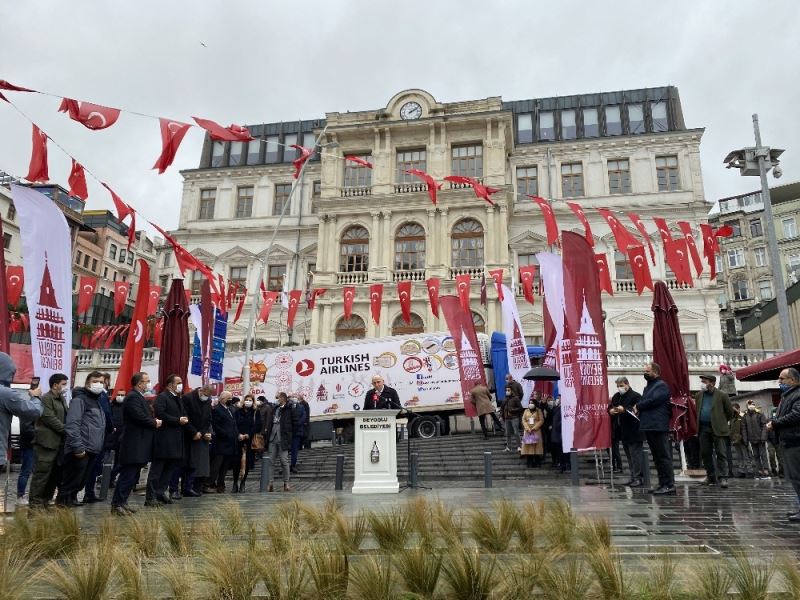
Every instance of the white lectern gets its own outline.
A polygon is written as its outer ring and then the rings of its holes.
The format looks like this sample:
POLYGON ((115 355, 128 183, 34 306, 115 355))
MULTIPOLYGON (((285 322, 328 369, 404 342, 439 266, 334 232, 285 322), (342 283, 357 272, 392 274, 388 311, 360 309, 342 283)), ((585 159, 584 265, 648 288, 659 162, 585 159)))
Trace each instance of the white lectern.
POLYGON ((399 493, 399 485, 397 474, 396 433, 396 418, 397 410, 367 410, 355 413, 355 452, 354 463, 355 475, 352 493, 357 494, 380 493, 399 493))

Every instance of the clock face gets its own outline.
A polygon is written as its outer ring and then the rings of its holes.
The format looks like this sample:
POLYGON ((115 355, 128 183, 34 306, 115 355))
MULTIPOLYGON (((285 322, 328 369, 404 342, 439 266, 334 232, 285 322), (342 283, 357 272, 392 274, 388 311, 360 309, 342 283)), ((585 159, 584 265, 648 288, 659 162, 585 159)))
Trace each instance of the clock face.
POLYGON ((405 120, 409 120, 418 119, 422 116, 422 107, 416 102, 408 102, 402 106, 400 112, 400 117, 405 120))

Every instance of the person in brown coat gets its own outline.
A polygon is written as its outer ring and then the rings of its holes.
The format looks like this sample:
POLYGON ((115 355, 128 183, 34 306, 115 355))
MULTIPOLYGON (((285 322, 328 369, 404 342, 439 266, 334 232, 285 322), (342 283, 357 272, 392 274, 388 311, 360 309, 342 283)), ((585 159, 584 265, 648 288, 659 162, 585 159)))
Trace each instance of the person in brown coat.
POLYGON ((486 423, 486 415, 491 415, 495 426, 495 430, 504 433, 504 429, 496 413, 494 404, 492 403, 491 394, 487 386, 483 384, 478 384, 470 391, 470 401, 475 407, 484 437, 484 439, 488 439, 488 433, 486 423))
POLYGON ((544 424, 544 418, 541 410, 532 403, 523 413, 522 418, 523 433, 521 455, 526 457, 526 465, 528 468, 537 467, 540 465, 544 451, 544 447, 541 430, 544 424))
POLYGON ((503 451, 508 453, 513 452, 515 448, 518 452, 521 448, 520 423, 520 417, 523 411, 521 400, 523 394, 521 385, 513 379, 510 373, 506 375, 505 401, 502 406, 501 411, 505 429, 506 445, 503 451))

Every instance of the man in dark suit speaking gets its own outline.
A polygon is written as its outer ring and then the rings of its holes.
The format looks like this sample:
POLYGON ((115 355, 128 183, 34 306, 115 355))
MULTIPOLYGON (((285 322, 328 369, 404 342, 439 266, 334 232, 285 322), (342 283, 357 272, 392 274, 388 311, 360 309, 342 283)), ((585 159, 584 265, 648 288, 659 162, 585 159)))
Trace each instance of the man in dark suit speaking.
POLYGON ((375 375, 372 379, 373 388, 367 392, 364 404, 364 410, 383 409, 402 409, 398 394, 396 390, 385 385, 383 378, 379 375, 375 375))

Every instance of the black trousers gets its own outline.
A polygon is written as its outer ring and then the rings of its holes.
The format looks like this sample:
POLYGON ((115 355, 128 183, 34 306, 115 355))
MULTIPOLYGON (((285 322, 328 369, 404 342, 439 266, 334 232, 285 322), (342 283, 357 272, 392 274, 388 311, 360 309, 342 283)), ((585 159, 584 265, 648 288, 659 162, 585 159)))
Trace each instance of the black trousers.
POLYGON ((781 446, 781 457, 784 473, 787 480, 792 486, 800 502, 800 446, 790 447, 781 446))
POLYGON ((60 451, 36 445, 34 445, 35 461, 35 465, 31 481, 29 495, 29 505, 45 505, 51 501, 60 479, 61 474, 57 462, 60 451))
POLYGON ((629 467, 632 480, 643 480, 644 474, 644 455, 643 444, 641 441, 623 442, 622 445, 626 456, 629 467))
POLYGON ((619 446, 621 441, 617 439, 612 439, 610 452, 612 461, 612 465, 613 469, 622 470, 623 466, 619 446))
MULTIPOLYGON (((494 412, 488 414, 493 419, 495 431, 502 431, 503 427, 496 413, 494 412)), ((486 415, 480 415, 479 418, 480 425, 484 436, 488 436, 488 432, 486 424, 486 415)))
POLYGON ((129 497, 140 477, 141 469, 146 465, 142 464, 124 464, 119 466, 119 475, 114 490, 112 501, 112 506, 123 506, 127 504, 129 497))
POLYGON ((646 431, 645 436, 652 455, 655 466, 658 473, 659 483, 659 487, 674 487, 674 476, 670 438, 668 432, 646 431))
POLYGON ((715 436, 710 425, 701 425, 698 433, 702 458, 707 477, 711 480, 717 480, 728 477, 729 471, 729 464, 727 460, 727 437, 715 436))
POLYGON ((230 468, 232 461, 239 458, 235 456, 215 455, 211 457, 209 484, 213 487, 224 488, 225 479, 227 472, 230 468))
POLYGON ((88 469, 94 463, 95 454, 87 452, 83 458, 78 458, 72 453, 65 454, 61 472, 61 481, 58 487, 58 494, 56 498, 56 503, 62 503, 70 501, 76 501, 78 492, 84 488, 88 474, 88 469))
POLYGON ((154 459, 151 464, 147 482, 146 500, 152 500, 165 495, 174 471, 181 463, 181 459, 154 459))

